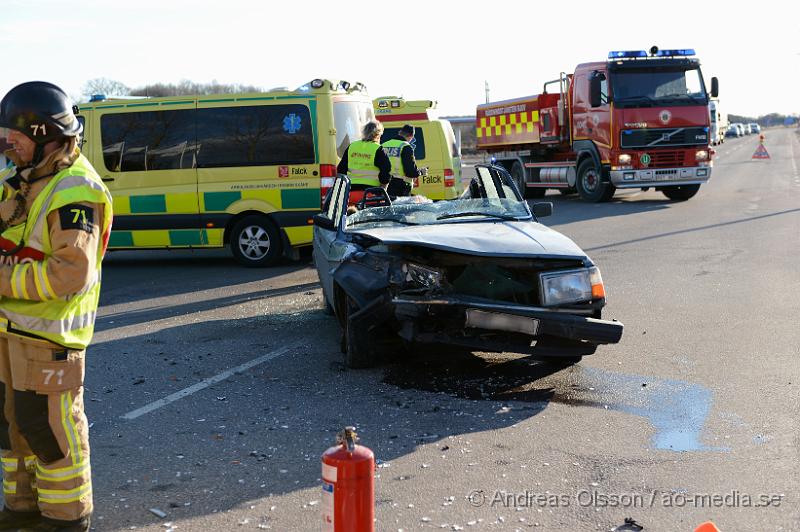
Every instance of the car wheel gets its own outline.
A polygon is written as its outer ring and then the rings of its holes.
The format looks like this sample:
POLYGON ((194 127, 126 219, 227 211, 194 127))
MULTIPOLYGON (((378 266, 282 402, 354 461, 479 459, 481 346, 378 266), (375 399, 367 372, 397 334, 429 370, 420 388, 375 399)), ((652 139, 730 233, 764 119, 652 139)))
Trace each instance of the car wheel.
POLYGON ((675 201, 685 201, 696 195, 700 187, 699 183, 694 185, 685 185, 665 188, 661 191, 668 199, 675 201))
POLYGON ((346 299, 343 305, 344 310, 343 323, 343 334, 342 349, 344 356, 345 365, 349 368, 355 369, 372 367, 377 363, 378 355, 372 347, 366 331, 357 327, 351 326, 350 319, 351 315, 357 311, 358 307, 353 299, 345 295, 346 299))
POLYGON ((263 267, 275 264, 281 256, 282 248, 279 231, 265 215, 249 215, 238 221, 232 228, 229 240, 232 253, 236 260, 247 267, 263 267))
POLYGON ((322 295, 323 309, 325 314, 331 316, 335 315, 335 311, 332 305, 329 303, 327 298, 325 294, 325 290, 326 289, 322 288, 322 295))
POLYGON ((595 203, 609 201, 613 196, 615 189, 610 183, 606 183, 602 181, 600 170, 596 167, 591 159, 587 157, 578 167, 576 186, 577 191, 583 200, 595 203))

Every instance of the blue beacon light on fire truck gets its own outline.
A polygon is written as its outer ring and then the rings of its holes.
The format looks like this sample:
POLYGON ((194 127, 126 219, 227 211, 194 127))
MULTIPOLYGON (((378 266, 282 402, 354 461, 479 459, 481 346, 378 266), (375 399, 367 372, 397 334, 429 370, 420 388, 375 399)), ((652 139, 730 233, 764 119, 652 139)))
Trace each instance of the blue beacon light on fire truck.
POLYGON ((643 57, 647 57, 647 53, 643 50, 639 50, 637 51, 611 51, 608 55, 608 59, 621 59, 643 57))
POLYGON ((658 50, 655 55, 658 57, 668 57, 691 56, 696 55, 694 49, 669 49, 665 50, 658 50))
MULTIPOLYGON (((657 57, 683 57, 696 55, 695 50, 693 49, 670 49, 660 50, 655 46, 650 49, 650 56, 657 57)), ((635 50, 633 51, 611 51, 608 55, 608 59, 627 59, 644 58, 648 57, 648 53, 643 50, 635 50)))

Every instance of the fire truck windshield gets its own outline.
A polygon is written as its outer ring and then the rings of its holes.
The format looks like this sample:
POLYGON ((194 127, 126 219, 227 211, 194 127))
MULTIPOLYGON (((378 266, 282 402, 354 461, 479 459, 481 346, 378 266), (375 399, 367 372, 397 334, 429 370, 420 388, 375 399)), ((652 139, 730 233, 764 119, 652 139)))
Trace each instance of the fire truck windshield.
POLYGON ((679 69, 673 68, 667 69, 650 67, 648 68, 633 68, 614 71, 611 76, 611 84, 612 96, 615 106, 622 107, 651 107, 657 105, 684 106, 689 105, 707 105, 707 97, 699 68, 687 69, 679 69))

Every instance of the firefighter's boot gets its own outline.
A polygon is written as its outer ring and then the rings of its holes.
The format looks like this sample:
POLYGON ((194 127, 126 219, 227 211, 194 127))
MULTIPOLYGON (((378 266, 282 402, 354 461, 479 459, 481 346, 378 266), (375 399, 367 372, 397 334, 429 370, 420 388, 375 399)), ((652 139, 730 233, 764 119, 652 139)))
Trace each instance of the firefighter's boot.
POLYGON ((86 532, 90 530, 90 517, 88 516, 81 519, 73 521, 64 521, 56 520, 44 517, 37 523, 27 528, 20 528, 18 532, 86 532))
POLYGON ((42 519, 40 512, 36 511, 30 512, 19 512, 10 510, 4 506, 0 513, 0 530, 16 530, 23 527, 36 525, 42 519))

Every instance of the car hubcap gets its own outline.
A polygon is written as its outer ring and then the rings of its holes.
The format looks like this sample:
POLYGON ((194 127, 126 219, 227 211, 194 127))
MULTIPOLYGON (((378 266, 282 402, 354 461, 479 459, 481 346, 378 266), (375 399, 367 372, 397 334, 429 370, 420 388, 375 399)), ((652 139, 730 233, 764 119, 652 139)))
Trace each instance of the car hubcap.
POLYGON ((240 250, 245 257, 252 260, 258 260, 262 259, 268 254, 270 247, 270 240, 269 236, 265 230, 258 226, 249 226, 240 234, 239 241, 240 250))

